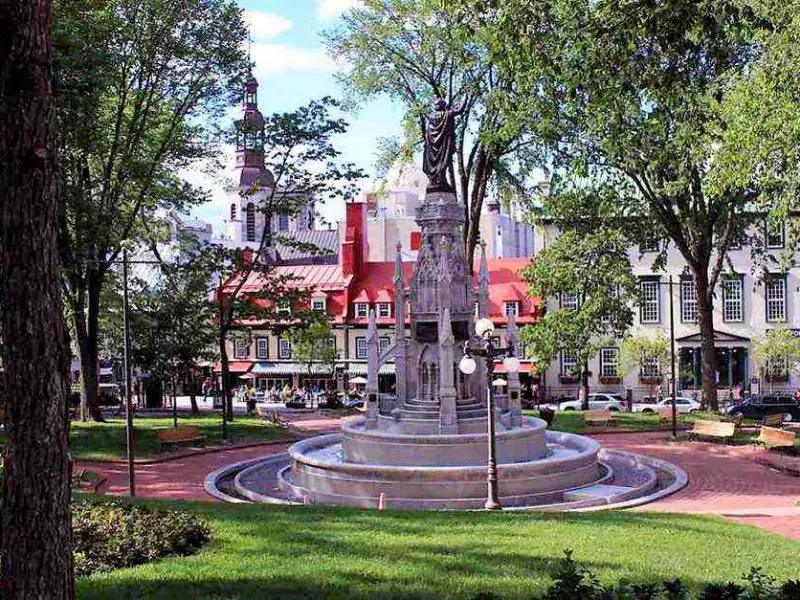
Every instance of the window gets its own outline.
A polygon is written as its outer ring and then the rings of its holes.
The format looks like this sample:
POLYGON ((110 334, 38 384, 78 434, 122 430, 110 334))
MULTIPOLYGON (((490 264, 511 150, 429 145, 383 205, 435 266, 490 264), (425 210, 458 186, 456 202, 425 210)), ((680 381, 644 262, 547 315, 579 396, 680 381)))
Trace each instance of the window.
POLYGON ((570 377, 575 375, 577 364, 577 357, 575 353, 562 350, 561 353, 561 375, 570 377))
POLYGON ((641 254, 647 253, 660 252, 661 240, 656 237, 654 237, 644 241, 644 242, 639 245, 639 250, 641 254))
POLYGON ((379 348, 381 353, 385 352, 384 351, 390 347, 391 343, 391 338, 388 336, 381 336, 379 339, 379 348))
POLYGON ((779 249, 784 247, 785 241, 785 228, 783 222, 768 221, 765 228, 766 230, 766 245, 768 249, 779 249))
POLYGON ((686 278, 681 280, 681 321, 687 323, 693 323, 697 322, 697 297, 695 285, 693 279, 686 278))
POLYGON ((786 321, 786 281, 784 277, 778 276, 771 276, 765 280, 766 296, 766 320, 769 322, 782 322, 786 321))
POLYGON ((264 359, 268 358, 268 338, 264 337, 256 338, 256 358, 260 359, 264 359))
POLYGON ((641 370, 641 375, 644 377, 661 377, 660 361, 657 357, 642 357, 641 370))
POLYGON ((250 344, 248 340, 238 338, 234 340, 234 354, 236 359, 245 359, 249 357, 250 351, 250 344))
POLYGON ((565 294, 562 294, 560 300, 560 305, 562 309, 566 309, 577 310, 578 306, 578 301, 577 296, 565 294))
POLYGON ((237 205, 234 203, 232 203, 230 209, 230 219, 232 220, 236 220, 237 216, 237 205))
POLYGON ((642 279, 640 283, 641 289, 640 322, 644 324, 660 323, 660 281, 657 279, 650 278, 648 279, 642 279))
POLYGON ((278 213, 278 232, 284 232, 289 230, 289 215, 286 213, 278 213))
POLYGON ((743 279, 740 277, 731 277, 723 279, 722 285, 723 299, 723 322, 743 322, 743 279))
POLYGON ((291 340, 284 338, 279 338, 278 357, 281 359, 289 359, 292 357, 292 353, 291 340))
POLYGON ((515 316, 515 317, 519 315, 519 302, 513 301, 504 302, 504 312, 506 316, 515 316))
POLYGON ((378 317, 391 317, 391 307, 390 303, 380 303, 377 305, 378 313, 378 317))
POLYGON ((368 303, 355 303, 355 316, 358 318, 364 318, 368 317, 368 311, 369 307, 368 303))
POLYGON ((367 359, 367 342, 366 337, 361 336, 355 338, 356 346, 356 359, 367 359))
POLYGON ((277 303, 277 314, 289 314, 291 311, 291 303, 289 298, 281 298, 277 303))
POLYGON ((619 350, 616 348, 602 348, 600 351, 600 373, 601 377, 618 377, 619 355, 619 350))
POLYGON ((248 203, 246 209, 246 240, 252 242, 256 241, 255 226, 255 208, 252 203, 248 203))
POLYGON ((319 311, 326 311, 326 297, 322 296, 312 298, 312 310, 319 311))

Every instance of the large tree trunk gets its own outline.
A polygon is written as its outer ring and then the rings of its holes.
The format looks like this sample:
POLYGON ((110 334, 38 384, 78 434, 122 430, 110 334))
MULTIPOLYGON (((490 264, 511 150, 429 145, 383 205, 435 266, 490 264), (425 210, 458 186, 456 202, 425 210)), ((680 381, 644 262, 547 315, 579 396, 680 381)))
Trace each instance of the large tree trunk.
POLYGON ((233 422, 233 401, 230 392, 230 376, 229 363, 226 345, 226 335, 224 331, 220 331, 219 346, 221 367, 222 401, 224 418, 229 422, 233 422))
POLYGON ((716 387, 716 354, 714 340, 713 311, 713 302, 709 288, 707 271, 702 270, 694 273, 694 279, 697 298, 697 311, 698 323, 701 336, 702 384, 702 405, 704 409, 718 411, 718 401, 716 387))
POLYGON ((482 145, 477 152, 472 181, 472 190, 468 197, 467 220, 465 231, 465 251, 467 263, 472 272, 473 268, 475 251, 480 235, 480 216, 491 170, 489 158, 482 145))
POLYGON ((51 17, 50 0, 0 0, 0 196, 3 221, 1 266, 3 353, 7 415, 4 463, 0 581, 4 599, 69 599, 75 597, 70 520, 70 466, 68 442, 69 346, 61 305, 57 238, 59 210, 55 172, 56 122, 52 86, 51 17))
POLYGON ((100 280, 98 275, 89 273, 85 289, 77 292, 75 302, 74 326, 80 356, 81 378, 81 418, 85 421, 90 418, 100 422, 104 421, 100 407, 99 390, 99 366, 98 345, 100 301, 100 280))
POLYGON ((588 361, 585 361, 581 367, 580 376, 579 398, 581 406, 581 410, 588 410, 589 408, 588 398, 589 390, 589 386, 588 382, 589 378, 588 361))

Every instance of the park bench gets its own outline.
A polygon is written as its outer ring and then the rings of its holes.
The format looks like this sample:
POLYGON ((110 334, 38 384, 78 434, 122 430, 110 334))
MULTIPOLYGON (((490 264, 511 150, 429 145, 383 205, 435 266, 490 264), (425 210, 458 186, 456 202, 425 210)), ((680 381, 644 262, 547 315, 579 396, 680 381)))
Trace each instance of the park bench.
POLYGON ((699 437, 716 438, 726 440, 731 439, 734 435, 737 426, 732 422, 712 421, 698 420, 694 422, 693 427, 690 433, 692 437, 699 437))
POLYGON ((161 445, 161 449, 167 449, 187 443, 192 443, 196 442, 202 445, 204 438, 201 432, 201 428, 196 426, 180 426, 173 428, 156 430, 158 439, 161 445))
POLYGON ((108 480, 94 471, 91 471, 87 469, 83 469, 73 476, 73 487, 79 489, 86 484, 92 489, 93 493, 102 493, 100 489, 108 480))
POLYGON ((763 425, 760 429, 758 437, 753 440, 754 445, 762 445, 768 448, 790 448, 794 447, 796 438, 796 432, 788 431, 773 427, 763 425))
POLYGON ((609 410, 601 409, 596 410, 587 410, 582 413, 583 419, 587 426, 601 425, 604 426, 617 424, 614 417, 609 410))
POLYGON ((284 419, 276 409, 267 409, 260 406, 256 406, 256 415, 261 418, 265 419, 271 423, 283 428, 286 428, 290 426, 289 420, 284 419))
POLYGON ((781 412, 776 414, 767 415, 763 417, 761 425, 773 428, 780 428, 784 420, 784 416, 781 412))
POLYGON ((658 412, 659 422, 672 422, 672 407, 667 408, 660 408, 658 412))

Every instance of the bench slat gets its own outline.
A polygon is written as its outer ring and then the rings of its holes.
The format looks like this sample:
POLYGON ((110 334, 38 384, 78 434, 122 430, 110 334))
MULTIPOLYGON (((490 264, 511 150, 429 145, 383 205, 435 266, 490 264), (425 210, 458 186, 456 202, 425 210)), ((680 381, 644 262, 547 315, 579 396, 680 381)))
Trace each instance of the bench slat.
POLYGON ((733 437, 735 430, 735 424, 731 422, 712 421, 696 420, 693 425, 692 434, 701 436, 725 438, 733 437))
POLYGON ((794 447, 797 433, 763 425, 760 429, 759 435, 755 442, 769 446, 782 447, 794 447))

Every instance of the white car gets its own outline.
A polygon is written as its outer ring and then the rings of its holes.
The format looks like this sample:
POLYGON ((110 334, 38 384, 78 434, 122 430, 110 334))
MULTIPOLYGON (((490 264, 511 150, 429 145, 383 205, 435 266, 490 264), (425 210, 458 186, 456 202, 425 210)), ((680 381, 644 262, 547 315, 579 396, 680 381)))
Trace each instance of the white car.
MULTIPOLYGON (((633 403, 632 411, 642 413, 655 413, 664 408, 671 409, 671 397, 668 396, 659 401, 657 397, 653 396, 646 396, 639 402, 633 403)), ((676 409, 679 414, 688 414, 700 410, 701 406, 699 402, 687 397, 676 397, 676 409)))
MULTIPOLYGON (((620 394, 600 393, 592 393, 588 395, 589 410, 606 409, 610 411, 622 411, 624 406, 622 398, 620 394)), ((558 403, 558 410, 564 411, 581 410, 581 401, 576 399, 558 403)))

